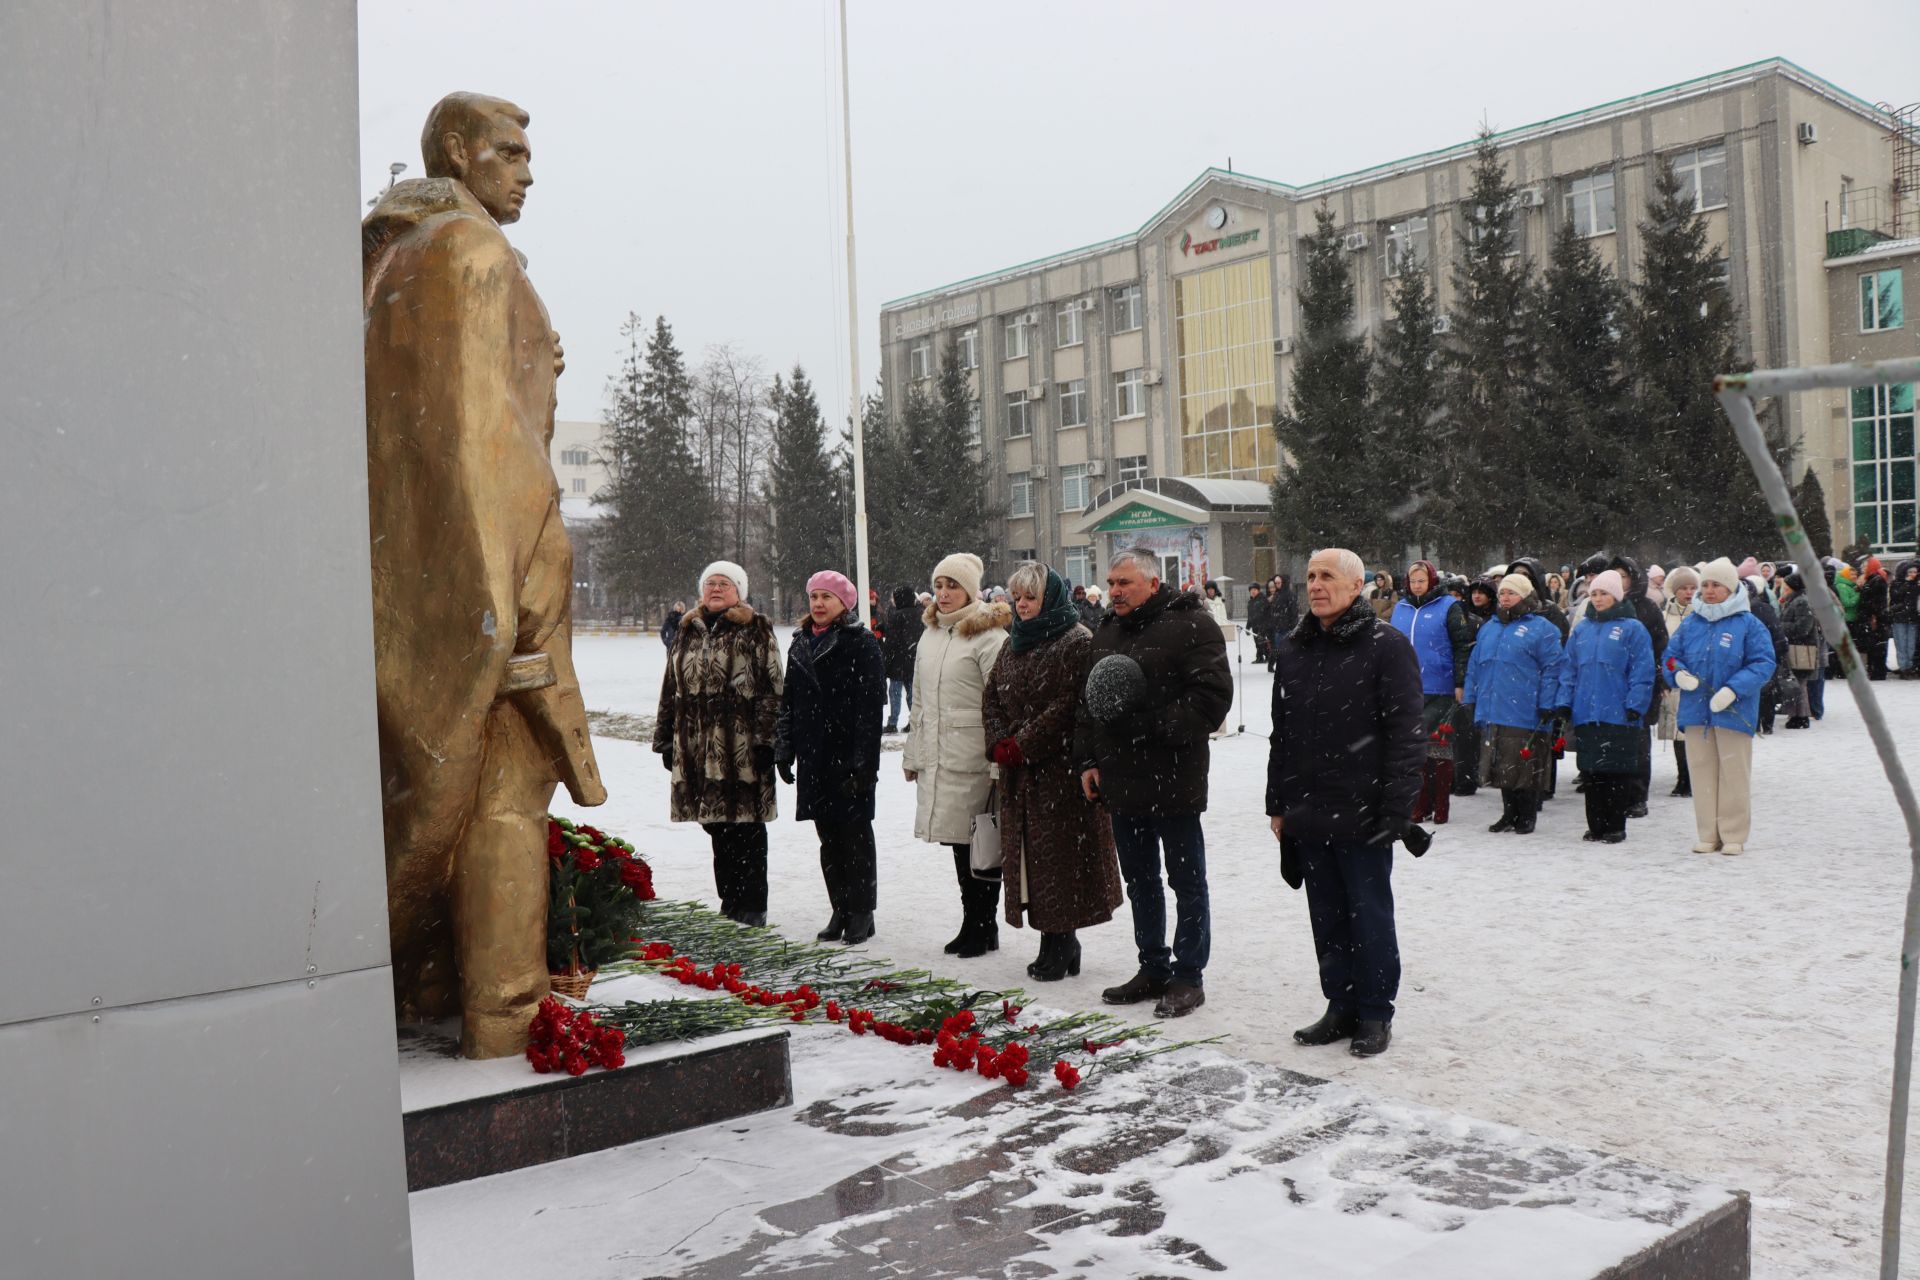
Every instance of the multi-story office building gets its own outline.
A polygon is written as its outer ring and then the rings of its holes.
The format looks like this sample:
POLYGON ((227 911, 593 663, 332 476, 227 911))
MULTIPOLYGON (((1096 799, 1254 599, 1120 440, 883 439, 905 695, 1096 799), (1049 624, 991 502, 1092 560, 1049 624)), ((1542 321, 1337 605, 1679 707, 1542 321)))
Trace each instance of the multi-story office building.
POLYGON ((608 607, 606 586, 598 570, 596 541, 592 535, 603 515, 592 500, 611 480, 599 447, 603 426, 598 421, 555 421, 549 456, 561 491, 561 513, 574 551, 574 611, 576 618, 599 618, 608 607))
MULTIPOLYGON (((1210 168, 1133 233, 892 301, 881 309, 882 375, 889 398, 934 375, 949 341, 970 374, 977 436, 1007 516, 990 553, 995 577, 1025 556, 1040 555, 1078 581, 1096 580, 1115 546, 1145 543, 1161 551, 1171 580, 1261 578, 1308 549, 1274 547, 1267 524, 1268 486, 1279 457, 1269 423, 1287 388, 1300 321, 1295 286, 1317 205, 1330 204, 1354 261, 1358 312, 1370 329, 1382 321, 1389 282, 1402 271, 1426 271, 1445 309, 1475 148, 1471 141, 1300 187, 1210 168)), ((1705 216, 1758 366, 1818 364, 1834 359, 1838 298, 1858 310, 1838 265, 1829 270, 1828 232, 1849 227, 1875 191, 1881 223, 1920 215, 1920 191, 1895 182, 1904 117, 1860 99, 1784 60, 1765 61, 1504 132, 1495 141, 1520 192, 1519 249, 1542 268, 1555 225, 1569 218, 1626 281, 1638 272, 1638 228, 1659 159, 1672 164, 1705 216)), ((1851 528, 1856 438, 1842 407, 1808 396, 1780 408, 1801 449, 1796 467, 1820 467, 1837 528, 1851 528)), ((1873 473, 1911 500, 1912 427, 1887 433, 1886 448, 1902 450, 1908 469, 1873 473)), ((1911 504, 1881 542, 1912 541, 1911 504)), ((1859 232, 1876 241, 1890 233, 1881 225, 1859 232)))

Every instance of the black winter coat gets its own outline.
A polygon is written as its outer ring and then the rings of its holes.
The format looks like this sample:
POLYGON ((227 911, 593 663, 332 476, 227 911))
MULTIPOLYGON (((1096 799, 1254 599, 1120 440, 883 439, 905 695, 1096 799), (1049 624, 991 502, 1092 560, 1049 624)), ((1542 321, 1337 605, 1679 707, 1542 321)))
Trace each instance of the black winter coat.
POLYGON ((1265 812, 1285 818, 1285 837, 1312 842, 1366 840, 1385 817, 1401 818, 1413 811, 1427 754, 1427 737, 1422 728, 1423 698, 1418 660, 1408 639, 1389 624, 1376 619, 1368 602, 1361 598, 1328 629, 1310 614, 1276 647, 1271 741, 1265 812))
POLYGON ((1202 600, 1191 592, 1177 592, 1163 584, 1159 592, 1129 614, 1109 613, 1094 634, 1087 667, 1114 653, 1128 654, 1141 666, 1145 681, 1145 703, 1104 725, 1093 718, 1082 695, 1076 714, 1074 753, 1082 768, 1098 767, 1102 797, 1111 812, 1140 816, 1196 814, 1206 810, 1210 734, 1224 722, 1232 703, 1232 683, 1223 634, 1202 600))
POLYGON ((1904 576, 1904 564, 1898 571, 1889 588, 1889 622, 1893 624, 1920 624, 1920 581, 1908 581, 1904 576))
POLYGON ((1283 585, 1269 595, 1268 631, 1270 635, 1281 636, 1291 632, 1299 620, 1299 611, 1296 597, 1290 585, 1283 585))
POLYGON ((796 766, 796 818, 831 823, 869 821, 873 818, 886 696, 886 677, 879 642, 847 612, 815 644, 805 621, 797 628, 789 647, 786 681, 775 736, 775 761, 796 766))
POLYGON ((1647 629, 1652 646, 1655 666, 1655 678, 1649 705, 1642 713, 1642 726, 1649 726, 1655 723, 1660 700, 1667 687, 1664 653, 1670 639, 1664 609, 1649 598, 1647 578, 1636 561, 1629 557, 1621 556, 1614 559, 1609 566, 1622 574, 1628 581, 1627 597, 1633 608, 1635 618, 1647 629))
POLYGON ((882 643, 886 678, 912 684, 915 656, 925 625, 921 616, 921 607, 916 600, 909 606, 891 608, 885 616, 883 627, 885 634, 882 643))

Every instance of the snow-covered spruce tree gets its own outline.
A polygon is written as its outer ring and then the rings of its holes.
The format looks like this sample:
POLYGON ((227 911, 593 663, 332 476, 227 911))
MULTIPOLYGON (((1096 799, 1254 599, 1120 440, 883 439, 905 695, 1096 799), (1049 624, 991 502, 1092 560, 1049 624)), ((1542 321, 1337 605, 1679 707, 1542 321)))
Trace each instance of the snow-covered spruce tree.
POLYGON ((1810 465, 1793 491, 1793 499, 1804 531, 1816 554, 1823 557, 1835 554, 1833 535, 1822 486, 1815 468, 1810 465))
POLYGON ((938 559, 962 549, 986 555, 987 523, 995 512, 988 500, 983 462, 970 440, 969 423, 972 396, 954 344, 948 344, 932 396, 911 383, 897 405, 888 405, 877 428, 869 417, 866 463, 869 519, 869 552, 875 585, 922 584, 938 559))
POLYGON ((797 363, 786 380, 776 374, 769 395, 774 414, 772 448, 764 494, 769 520, 764 553, 773 581, 789 598, 818 569, 842 566, 841 487, 837 461, 828 448, 827 432, 814 391, 804 369, 797 363))
MULTIPOLYGON (((1627 346, 1634 411, 1651 472, 1637 495, 1643 502, 1635 525, 1663 545, 1699 556, 1774 549, 1776 534, 1749 465, 1712 390, 1714 376, 1750 366, 1742 357, 1737 318, 1722 278, 1721 258, 1708 241, 1706 219, 1695 209, 1693 193, 1663 160, 1655 172, 1653 193, 1638 232, 1643 251, 1641 277, 1631 290, 1627 346)), ((1773 451, 1784 466, 1792 451, 1776 438, 1773 451)))
POLYGON ((1622 289, 1588 239, 1577 232, 1570 217, 1554 234, 1548 266, 1537 292, 1535 311, 1540 320, 1538 394, 1541 416, 1552 432, 1558 475, 1556 518, 1541 528, 1540 547, 1571 563, 1602 549, 1633 549, 1642 554, 1657 549, 1635 538, 1642 512, 1636 498, 1645 486, 1653 453, 1630 410, 1621 358, 1622 289))
POLYGON ((1453 270, 1454 302, 1450 337, 1445 346, 1445 397, 1452 429, 1446 489, 1452 498, 1440 545, 1449 560, 1470 565, 1491 552, 1509 559, 1529 549, 1556 521, 1555 491, 1562 476, 1553 456, 1553 433, 1540 416, 1536 387, 1538 359, 1529 265, 1518 251, 1516 189, 1500 159, 1490 129, 1481 128, 1463 214, 1465 225, 1453 270))
POLYGON ((595 501, 609 510, 602 542, 614 591, 637 612, 661 601, 691 596, 700 567, 709 559, 713 504, 706 478, 686 438, 692 411, 692 383, 665 318, 659 316, 642 352, 640 343, 643 321, 632 314, 622 329, 630 344, 620 372, 610 380, 608 408, 604 417, 604 450, 612 482, 595 501))
POLYGON ((1370 359, 1363 336, 1355 331, 1352 273, 1330 209, 1324 202, 1315 212, 1316 230, 1306 241, 1304 283, 1298 292, 1303 323, 1286 406, 1276 413, 1273 429, 1281 449, 1281 460, 1271 487, 1274 531, 1281 562, 1304 558, 1322 546, 1350 546, 1375 539, 1383 497, 1370 474, 1371 417, 1368 401, 1370 359))
POLYGON ((1444 456, 1448 447, 1448 430, 1439 381, 1440 340, 1435 331, 1435 301, 1424 268, 1404 270, 1388 290, 1391 313, 1375 340, 1371 379, 1373 443, 1371 447, 1373 483, 1384 502, 1377 535, 1369 552, 1385 564, 1397 562, 1411 545, 1427 550, 1435 544, 1452 504, 1440 486, 1444 456))

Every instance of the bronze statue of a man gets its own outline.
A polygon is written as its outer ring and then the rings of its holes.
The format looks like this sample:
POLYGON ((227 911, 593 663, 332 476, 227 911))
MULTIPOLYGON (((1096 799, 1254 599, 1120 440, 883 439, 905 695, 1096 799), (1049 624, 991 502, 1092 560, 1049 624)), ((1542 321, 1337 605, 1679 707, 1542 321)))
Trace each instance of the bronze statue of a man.
POLYGON ((462 1014, 462 1052, 469 1057, 505 1056, 523 1050, 531 1017, 548 990, 545 936, 549 896, 545 812, 558 781, 584 806, 604 802, 570 651, 571 556, 549 454, 561 353, 549 316, 500 226, 517 220, 532 180, 525 111, 501 99, 456 92, 432 108, 422 138, 426 178, 394 184, 363 223, 366 385, 375 652, 391 938, 397 1006, 406 1020, 462 1014))

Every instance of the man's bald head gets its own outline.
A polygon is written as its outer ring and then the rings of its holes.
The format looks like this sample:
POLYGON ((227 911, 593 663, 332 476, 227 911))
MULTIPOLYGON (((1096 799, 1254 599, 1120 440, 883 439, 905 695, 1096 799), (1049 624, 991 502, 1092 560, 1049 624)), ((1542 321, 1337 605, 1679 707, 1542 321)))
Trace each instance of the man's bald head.
POLYGON ((425 172, 430 177, 453 178, 461 182, 497 221, 504 224, 517 220, 532 182, 530 167, 531 151, 524 129, 531 119, 527 112, 508 100, 462 91, 444 96, 431 110, 422 134, 422 150, 425 172))

